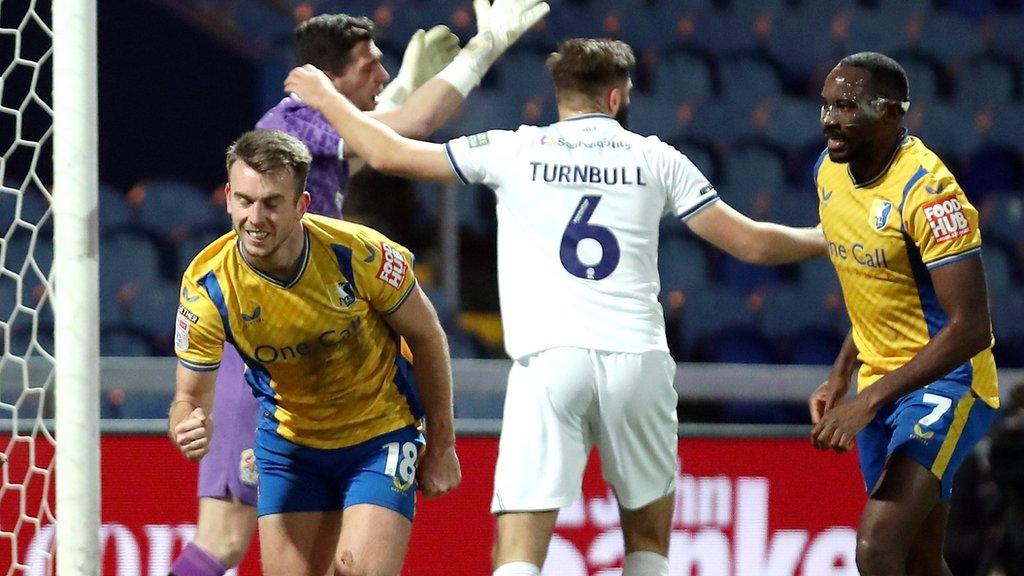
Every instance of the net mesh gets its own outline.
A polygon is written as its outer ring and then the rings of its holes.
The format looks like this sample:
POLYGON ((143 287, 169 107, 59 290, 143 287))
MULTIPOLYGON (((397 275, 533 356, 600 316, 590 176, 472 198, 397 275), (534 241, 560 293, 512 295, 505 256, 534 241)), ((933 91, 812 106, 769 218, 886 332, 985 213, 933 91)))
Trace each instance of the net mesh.
POLYGON ((51 275, 53 255, 51 193, 48 183, 52 183, 52 52, 51 9, 49 0, 3 0, 0 6, 0 66, 4 66, 0 81, 0 200, 0 340, 3 354, 0 358, 0 480, 0 574, 52 573, 53 476, 52 385, 54 380, 53 317, 51 301, 51 275))

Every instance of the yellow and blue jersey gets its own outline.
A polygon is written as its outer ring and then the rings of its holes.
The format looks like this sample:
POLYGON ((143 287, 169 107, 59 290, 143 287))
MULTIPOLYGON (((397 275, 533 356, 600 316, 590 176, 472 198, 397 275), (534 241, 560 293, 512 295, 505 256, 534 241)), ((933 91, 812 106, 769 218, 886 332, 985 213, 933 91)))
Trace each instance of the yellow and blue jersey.
MULTIPOLYGON (((873 180, 856 186, 846 164, 834 163, 824 151, 814 168, 821 222, 829 247, 829 255, 840 280, 861 364, 858 382, 859 392, 888 373, 909 362, 948 321, 936 295, 929 271, 945 264, 980 255, 981 243, 978 214, 944 163, 917 138, 906 134, 884 173, 873 180)), ((990 346, 941 380, 968 385, 987 405, 999 407, 996 368, 990 346)))
POLYGON ((370 228, 326 217, 307 215, 301 220, 305 237, 300 266, 292 280, 283 283, 260 272, 247 262, 234 231, 222 236, 198 254, 183 275, 174 345, 181 364, 193 370, 213 370, 219 366, 224 341, 234 344, 247 365, 246 379, 265 412, 260 425, 299 445, 324 449, 348 447, 417 422, 423 414, 408 352, 399 336, 385 323, 385 316, 400 308, 415 287, 411 252, 370 228))

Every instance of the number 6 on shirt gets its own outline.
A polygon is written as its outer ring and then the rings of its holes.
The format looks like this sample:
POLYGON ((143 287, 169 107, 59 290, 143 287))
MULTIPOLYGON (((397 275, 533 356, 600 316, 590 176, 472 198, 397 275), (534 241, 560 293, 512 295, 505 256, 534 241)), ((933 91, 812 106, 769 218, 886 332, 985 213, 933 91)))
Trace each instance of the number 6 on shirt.
POLYGON ((609 228, 588 223, 601 199, 600 195, 585 195, 581 199, 565 229, 561 238, 560 255, 561 264, 573 276, 590 280, 600 280, 610 275, 618 265, 620 257, 619 243, 609 228), (577 252, 578 245, 583 240, 588 238, 597 241, 602 248, 601 260, 594 264, 586 264, 581 261, 577 252))

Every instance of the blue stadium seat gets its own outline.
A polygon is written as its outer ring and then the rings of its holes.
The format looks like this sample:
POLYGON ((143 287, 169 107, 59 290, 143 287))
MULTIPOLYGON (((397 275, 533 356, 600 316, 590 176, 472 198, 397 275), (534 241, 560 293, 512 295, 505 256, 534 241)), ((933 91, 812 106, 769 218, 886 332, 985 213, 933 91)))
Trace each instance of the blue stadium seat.
POLYGON ((987 282, 988 287, 990 292, 1002 293, 1013 289, 1013 273, 1011 260, 1004 250, 1002 246, 991 244, 986 244, 983 248, 983 259, 987 282))
POLYGON ((782 272, 780 268, 747 263, 725 253, 719 255, 716 261, 718 277, 722 283, 734 289, 746 292, 750 292, 779 284, 782 280, 782 272))
POLYGON ((756 102, 725 102, 717 99, 693 104, 689 113, 690 121, 688 125, 687 134, 700 140, 724 144, 751 134, 752 116, 756 102))
POLYGON ((114 233, 101 234, 100 245, 99 282, 101 301, 118 301, 124 306, 130 306, 138 297, 160 281, 161 273, 161 256, 154 242, 145 234, 129 231, 121 231, 114 233))
POLYGON ((916 47, 940 61, 947 64, 959 63, 964 64, 983 51, 981 38, 972 22, 961 15, 949 12, 935 12, 922 19, 922 24, 920 32, 916 39, 916 47))
POLYGON ((171 344, 173 336, 175 312, 179 302, 179 284, 161 280, 156 282, 148 289, 140 293, 131 306, 130 315, 132 326, 138 328, 144 333, 150 335, 158 354, 172 354, 171 344))
POLYGON ((1024 27, 1024 13, 1014 15, 1008 14, 1000 14, 999 17, 990 19, 987 23, 990 33, 988 45, 992 52, 1013 58, 1020 59, 1024 51, 1024 35, 1020 34, 1024 27))
POLYGON ((768 338, 781 340, 798 331, 823 325, 822 311, 819 306, 812 305, 809 301, 807 292, 797 287, 781 286, 776 286, 763 292, 763 298, 762 331, 768 338))
POLYGON ((768 40, 768 48, 773 58, 781 64, 787 77, 796 82, 806 82, 810 79, 823 78, 841 56, 840 47, 831 32, 831 21, 839 7, 833 6, 839 2, 829 2, 827 7, 820 5, 810 6, 806 5, 797 9, 792 8, 780 13, 776 20, 774 32, 768 40))
POLYGON ((176 266, 172 277, 177 279, 181 275, 198 253, 210 243, 229 231, 228 226, 222 227, 211 227, 198 230, 195 231, 179 244, 175 246, 176 266))
POLYGON ((802 98, 781 97, 764 103, 767 115, 765 123, 761 129, 761 133, 775 144, 790 149, 802 149, 811 144, 821 144, 823 140, 820 118, 820 104, 814 100, 802 98))
POLYGON ((47 196, 48 192, 41 191, 33 182, 24 183, 6 179, 0 192, 0 238, 15 221, 21 222, 24 227, 41 227, 48 235, 52 235, 52 227, 53 217, 50 211, 50 202, 47 196))
POLYGON ((593 37, 599 34, 605 37, 604 20, 606 13, 605 7, 598 6, 596 2, 579 2, 563 1, 556 3, 552 3, 552 11, 545 17, 547 28, 557 32, 558 39, 564 39, 578 37, 593 37))
MULTIPOLYGON (((694 241, 685 239, 680 235, 663 236, 659 239, 658 256, 658 268, 662 294, 679 289, 697 289, 702 288, 708 284, 710 280, 707 258, 701 246, 694 241)), ((685 226, 677 221, 679 227, 685 226)))
POLYGON ((758 188, 780 188, 784 186, 786 181, 785 159, 781 151, 767 144, 752 142, 734 146, 725 158, 725 180, 731 187, 758 188))
POLYGON ((524 102, 534 96, 545 96, 553 93, 553 84, 545 64, 548 54, 529 50, 514 50, 503 56, 496 64, 497 73, 500 77, 500 91, 505 102, 524 102))
MULTIPOLYGON (((669 46, 685 38, 680 32, 679 20, 688 18, 692 14, 700 12, 707 5, 699 0, 652 1, 642 0, 621 0, 610 3, 618 5, 614 13, 619 19, 620 35, 621 39, 631 45, 638 54, 651 49, 659 49, 669 46)), ((559 9, 553 6, 553 11, 559 9)))
POLYGON ((1024 356, 1020 352, 1024 347, 1024 290, 1017 290, 998 292, 993 291, 990 295, 991 301, 992 321, 996 344, 996 361, 999 366, 1010 367, 1024 367, 1024 356))
POLYGON ((127 226, 133 221, 134 216, 126 201, 124 193, 113 186, 101 183, 98 192, 98 222, 102 231, 127 226))
POLYGON ((941 94, 939 64, 921 55, 899 55, 898 60, 906 72, 910 89, 910 96, 915 105, 921 102, 938 100, 941 94))
POLYGON ((472 95, 470 99, 472 106, 463 106, 458 116, 451 120, 447 130, 456 135, 470 135, 492 129, 516 129, 522 122, 523 115, 522 108, 525 104, 525 99, 518 96, 511 96, 500 91, 478 91, 472 95))
POLYGON ((783 91, 782 82, 779 69, 766 56, 762 56, 757 53, 745 53, 732 55, 721 59, 719 64, 718 73, 723 95, 727 98, 735 100, 749 100, 753 91, 754 97, 759 99, 774 96, 781 95, 783 91))
POLYGON ((10 333, 9 350, 12 355, 22 357, 54 355, 53 324, 41 322, 25 322, 11 328, 10 333))
POLYGON ((905 15, 895 12, 880 10, 861 10, 854 13, 846 29, 845 46, 845 53, 849 54, 865 51, 873 51, 890 54, 905 50, 909 45, 906 33, 907 20, 905 15))
POLYGON ((919 105, 912 101, 908 123, 912 135, 920 136, 926 145, 941 156, 951 155, 962 156, 970 153, 981 144, 982 138, 977 129, 975 122, 977 112, 972 106, 955 104, 949 105, 932 102, 919 105))
POLYGON ((659 61, 656 73, 657 92, 664 98, 677 102, 688 100, 701 100, 709 98, 714 94, 715 82, 713 64, 705 55, 697 51, 686 49, 679 49, 669 51, 662 55, 659 61))
POLYGON ((669 140, 684 132, 688 128, 677 121, 677 101, 660 91, 651 95, 644 94, 635 90, 630 95, 629 116, 629 129, 643 135, 655 135, 664 140, 669 140))
POLYGON ((845 335, 832 329, 821 326, 814 326, 790 334, 785 341, 786 352, 785 361, 790 364, 809 365, 831 365, 841 348, 845 335))
POLYGON ((972 201, 977 201, 989 193, 1020 188, 1024 188, 1024 167, 1017 151, 1004 146, 986 145, 974 151, 966 161, 965 168, 959 177, 958 181, 972 201))
POLYGON ((721 162, 713 146, 709 143, 700 141, 693 139, 681 139, 668 142, 691 161, 712 184, 720 180, 720 166, 721 162))
POLYGON ((815 293, 824 294, 833 291, 839 292, 839 282, 835 270, 830 261, 826 258, 815 258, 805 261, 800 264, 800 280, 802 289, 815 293))
MULTIPOLYGON (((761 21, 762 13, 757 11, 728 11, 703 11, 697 21, 697 26, 692 37, 695 45, 703 47, 720 56, 741 52, 754 52, 759 49, 759 45, 768 38, 758 36, 758 25, 771 20, 770 16, 761 21)), ((770 33, 770 25, 760 28, 765 33, 770 33)))
POLYGON ((140 330, 127 326, 120 326, 106 326, 101 329, 100 338, 100 356, 156 356, 149 336, 140 330))
POLYGON ((982 57, 973 60, 957 77, 957 86, 958 100, 964 103, 976 106, 984 104, 1000 104, 1009 103, 1015 100, 1019 94, 1017 73, 1011 61, 987 57, 982 57))
POLYGON ((143 198, 138 207, 140 223, 144 228, 164 239, 185 238, 190 231, 223 221, 225 217, 222 211, 212 203, 210 195, 184 181, 172 179, 158 179, 137 184, 144 190, 143 198))
POLYGON ((979 206, 981 222, 981 227, 986 237, 1002 242, 1009 246, 1021 243, 1021 232, 1024 228, 1024 195, 1020 192, 1008 192, 997 194, 989 194, 979 206))
POLYGON ((816 226, 820 221, 818 200, 813 190, 808 188, 789 189, 772 194, 766 220, 792 226, 805 227, 816 226))
MULTIPOLYGON (((676 340, 692 353, 698 353, 698 349, 706 346, 707 342, 712 341, 720 334, 725 334, 731 331, 757 332, 760 321, 759 313, 751 308, 750 298, 747 294, 731 290, 725 287, 709 286, 708 287, 685 290, 682 308, 682 316, 677 328, 676 340)), ((702 353, 708 353, 705 347, 702 353)))
POLYGON ((989 129, 988 136, 993 143, 1005 146, 1015 147, 1018 153, 1024 154, 1024 143, 1021 139, 1021 135, 1024 134, 1024 103, 1006 103, 991 108, 991 125, 989 129))

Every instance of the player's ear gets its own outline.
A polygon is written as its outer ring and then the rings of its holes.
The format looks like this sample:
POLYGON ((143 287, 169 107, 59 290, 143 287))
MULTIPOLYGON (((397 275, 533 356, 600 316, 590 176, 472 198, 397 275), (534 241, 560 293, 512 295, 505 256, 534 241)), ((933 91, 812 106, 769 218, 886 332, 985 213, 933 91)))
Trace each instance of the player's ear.
POLYGON ((606 91, 605 96, 605 104, 610 113, 614 117, 625 103, 625 93, 623 88, 619 86, 615 86, 606 91))
POLYGON ((311 201, 311 196, 308 191, 303 191, 299 196, 297 203, 297 208, 298 216, 300 217, 305 214, 308 208, 311 201))

